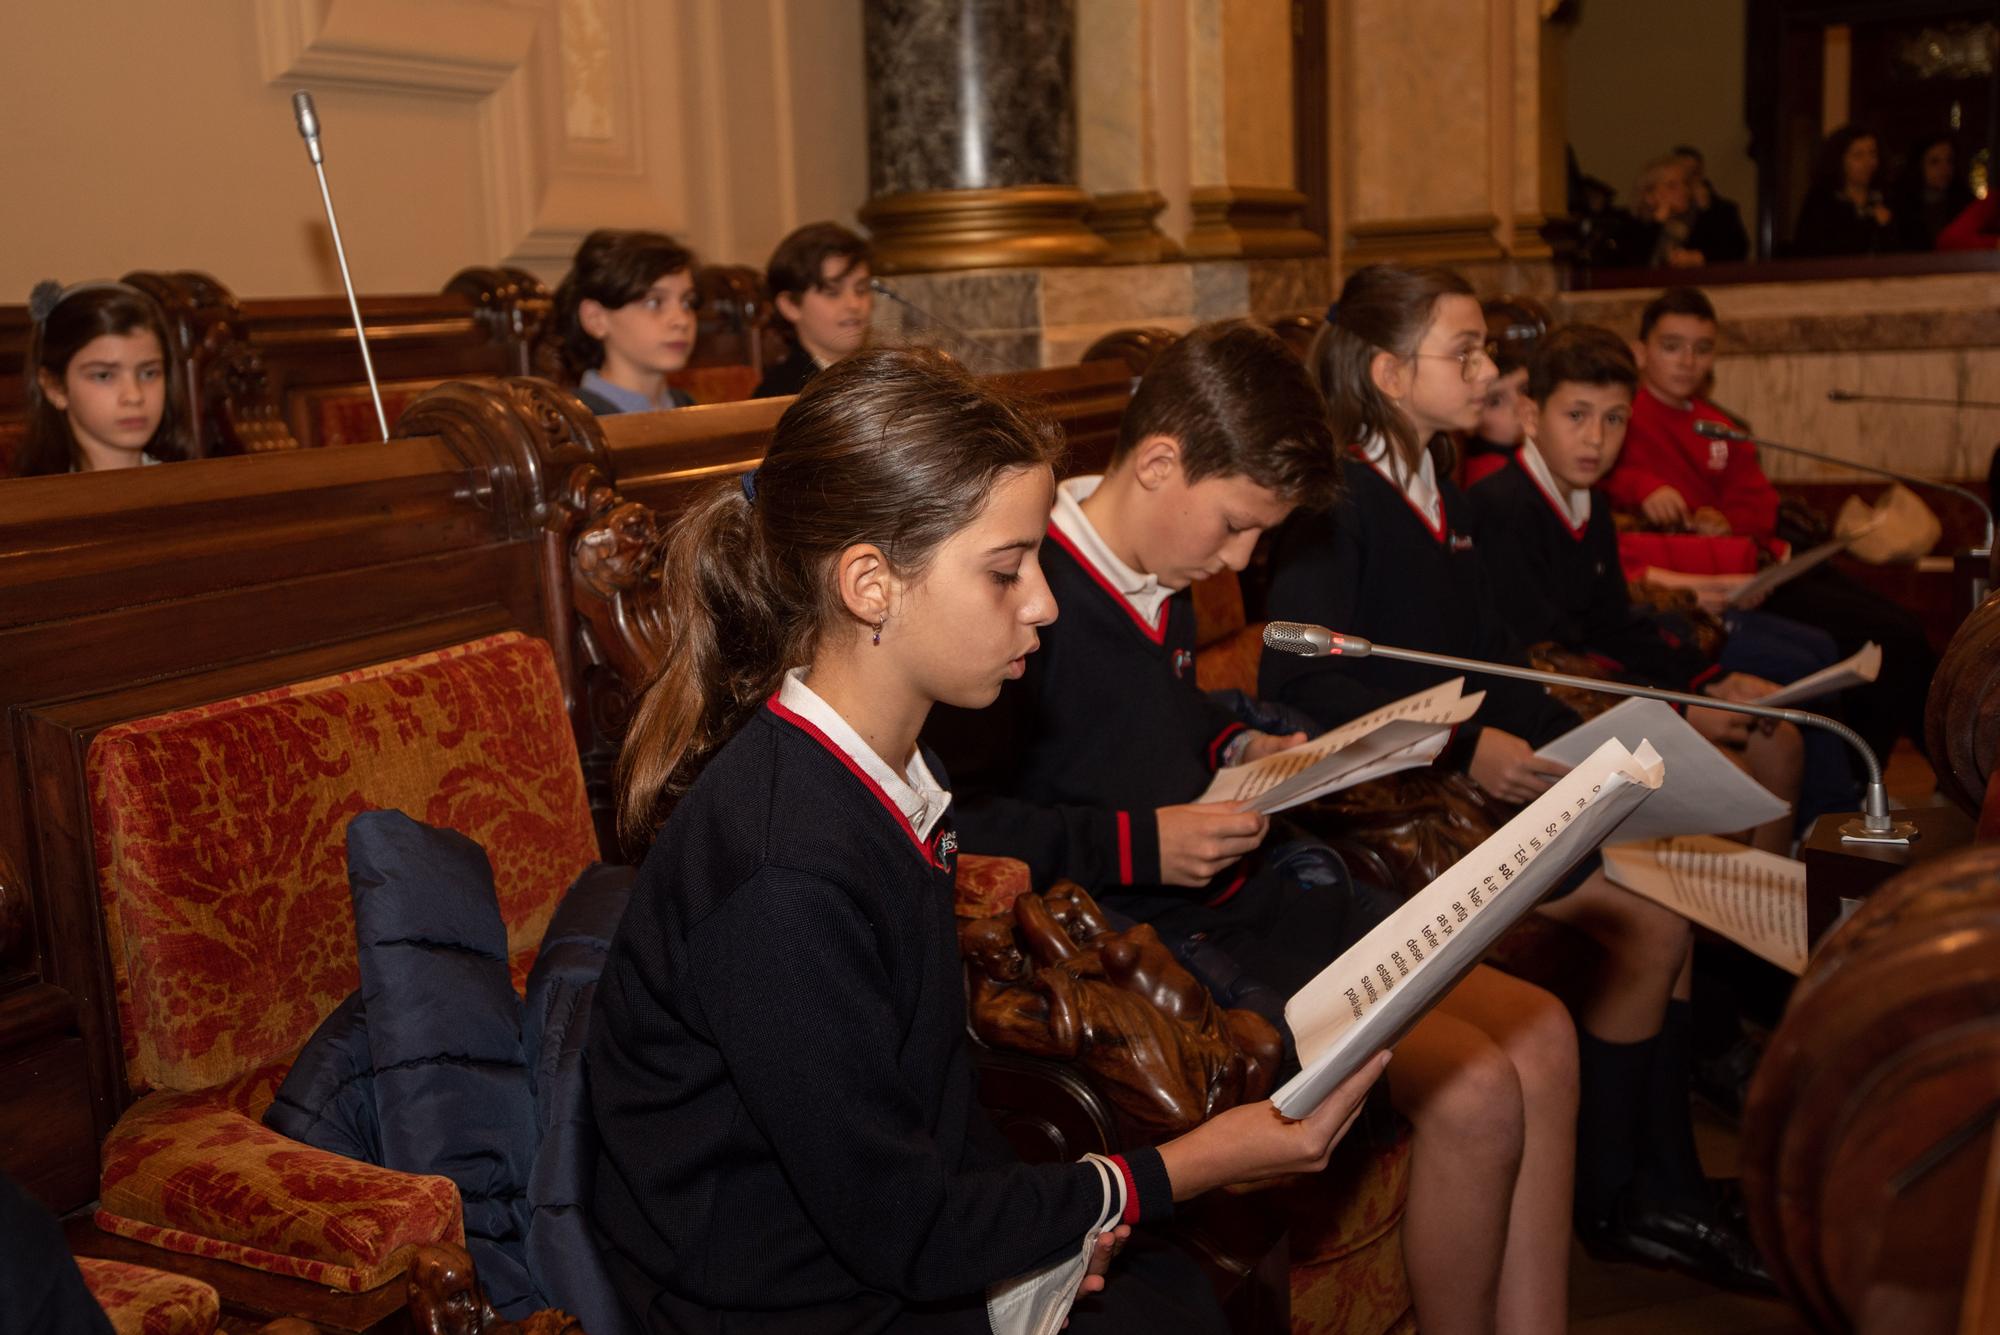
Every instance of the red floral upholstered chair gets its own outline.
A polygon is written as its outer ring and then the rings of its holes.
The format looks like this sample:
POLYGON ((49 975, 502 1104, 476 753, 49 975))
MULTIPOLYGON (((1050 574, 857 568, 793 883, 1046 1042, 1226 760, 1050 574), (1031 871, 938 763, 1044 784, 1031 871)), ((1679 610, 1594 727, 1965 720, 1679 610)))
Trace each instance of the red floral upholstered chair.
POLYGON ((322 1152, 268 1131, 259 1120, 300 1045, 358 981, 343 841, 349 817, 368 808, 393 808, 476 839, 490 854, 519 987, 557 900, 598 851, 562 690, 547 644, 512 632, 420 656, 112 727, 94 739, 88 761, 96 858, 129 1087, 137 1097, 102 1146, 99 1228, 124 1237, 360 1293, 400 1275, 416 1245, 464 1238, 458 1196, 447 1178, 408 1175, 322 1152))
POLYGON ((204 1282, 134 1264, 91 1258, 78 1258, 77 1264, 90 1294, 104 1310, 116 1335, 209 1335, 217 1329, 220 1313, 219 1297, 215 1289, 204 1282))

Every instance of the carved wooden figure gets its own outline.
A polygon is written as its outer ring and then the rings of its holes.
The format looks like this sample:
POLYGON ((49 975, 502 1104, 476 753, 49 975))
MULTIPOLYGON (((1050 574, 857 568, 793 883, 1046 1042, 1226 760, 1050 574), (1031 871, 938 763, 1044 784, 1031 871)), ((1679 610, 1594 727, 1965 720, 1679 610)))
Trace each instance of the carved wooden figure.
POLYGON ((415 1250, 406 1277, 407 1310, 412 1327, 421 1335, 585 1335, 583 1328, 574 1318, 556 1308, 539 1311, 518 1322, 505 1320, 496 1312, 478 1282, 472 1258, 464 1248, 453 1244, 430 1244, 415 1250))

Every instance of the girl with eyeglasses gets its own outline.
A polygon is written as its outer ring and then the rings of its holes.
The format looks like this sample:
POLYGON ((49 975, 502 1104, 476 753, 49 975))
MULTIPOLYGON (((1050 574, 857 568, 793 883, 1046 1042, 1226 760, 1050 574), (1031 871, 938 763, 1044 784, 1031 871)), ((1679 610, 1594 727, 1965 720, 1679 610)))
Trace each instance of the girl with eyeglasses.
MULTIPOLYGON (((1346 497, 1330 513, 1295 517, 1277 536, 1267 613, 1271 618, 1315 623, 1398 647, 1525 664, 1473 541, 1474 510, 1433 456, 1446 433, 1473 429, 1496 376, 1483 308, 1462 276, 1441 268, 1378 263, 1351 275, 1310 358, 1328 403, 1336 440, 1346 442, 1346 497)), ((1612 884, 1598 868, 1576 877, 1538 910, 1593 937, 1606 958, 1584 995, 1571 999, 1579 1035, 1581 1082, 1576 1150, 1575 1225, 1593 1251, 1689 1269, 1720 1285, 1768 1290, 1770 1282, 1750 1243, 1722 1219, 1696 1156, 1689 1103, 1691 931, 1685 920, 1612 884)), ((1532 683, 1485 677, 1468 685, 1486 691, 1484 703, 1437 762, 1458 768, 1501 803, 1525 804, 1567 769, 1534 753, 1580 721, 1574 712, 1532 683)), ((1260 696, 1291 705, 1330 728, 1455 674, 1378 657, 1311 659, 1265 652, 1260 667, 1260 696)))

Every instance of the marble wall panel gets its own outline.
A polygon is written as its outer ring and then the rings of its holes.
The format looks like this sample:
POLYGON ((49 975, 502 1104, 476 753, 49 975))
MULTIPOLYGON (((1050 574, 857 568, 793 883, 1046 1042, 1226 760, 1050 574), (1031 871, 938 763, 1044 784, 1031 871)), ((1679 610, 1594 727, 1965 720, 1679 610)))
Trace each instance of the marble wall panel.
POLYGON ((1148 111, 1147 25, 1151 17, 1143 0, 1076 0, 1077 16, 1075 84, 1077 101, 1078 185, 1095 194, 1153 189, 1148 111))
POLYGON ((1075 23, 1073 0, 876 0, 865 8, 871 194, 1075 183, 1077 170, 1072 60, 1075 23))
MULTIPOLYGON (((1831 402, 1826 391, 1838 388, 1860 393, 1955 398, 2000 396, 2000 347, 1889 351, 1853 350, 1809 353, 1719 356, 1715 374, 1715 399, 1749 420, 1760 435, 1888 468, 1939 478, 1984 477, 2000 433, 2000 410, 1954 410, 1923 406, 1831 402)), ((1773 478, 1811 480, 1853 476, 1834 466, 1766 450, 1763 467, 1773 478)))
POLYGON ((1188 173, 1193 184, 1228 184, 1225 133, 1228 110, 1228 89, 1224 58, 1223 0, 1185 0, 1187 75, 1183 94, 1188 110, 1188 173))
POLYGON ((1222 175, 1198 178, 1198 184, 1292 188, 1295 182, 1290 0, 1221 0, 1222 75, 1225 84, 1222 175))
POLYGON ((1346 83, 1348 127, 1335 129, 1344 152, 1346 219, 1349 223, 1478 215, 1492 211, 1491 150, 1487 127, 1494 109, 1487 5, 1512 0, 1352 0, 1346 7, 1346 27, 1334 40, 1346 83))
POLYGON ((1188 314, 1195 308, 1193 271, 1206 266, 1178 263, 1089 269, 1079 267, 1046 269, 1041 272, 1040 297, 1041 324, 1052 326, 1090 323, 1106 319, 1106 312, 1116 312, 1125 323, 1143 323, 1159 317, 1188 314))

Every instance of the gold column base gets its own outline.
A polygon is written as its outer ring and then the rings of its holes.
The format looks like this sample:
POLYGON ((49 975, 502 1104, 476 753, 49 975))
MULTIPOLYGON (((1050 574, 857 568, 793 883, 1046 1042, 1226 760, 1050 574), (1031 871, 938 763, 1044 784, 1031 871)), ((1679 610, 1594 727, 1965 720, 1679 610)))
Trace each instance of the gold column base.
POLYGON ((1460 262, 1504 259, 1508 256, 1495 235, 1500 221, 1491 213, 1374 221, 1351 224, 1348 230, 1348 243, 1342 255, 1343 266, 1350 269, 1380 261, 1445 264, 1460 262))
POLYGON ((1034 185, 990 189, 907 192, 874 198, 860 209, 860 221, 871 231, 874 269, 880 273, 919 272, 1004 267, 1036 267, 1101 263, 1111 247, 1084 222, 1091 208, 1091 196, 1074 186, 1034 185))
POLYGON ((1157 227, 1157 219, 1168 204, 1163 194, 1151 190, 1100 193, 1093 197, 1087 221, 1090 228, 1107 242, 1109 249, 1104 261, 1108 264, 1138 264, 1167 262, 1181 258, 1181 248, 1157 227))
POLYGON ((1240 186, 1208 186, 1191 189, 1192 227, 1182 248, 1189 259, 1302 257, 1324 255, 1328 248, 1325 240, 1303 226, 1304 194, 1288 188, 1240 186))

